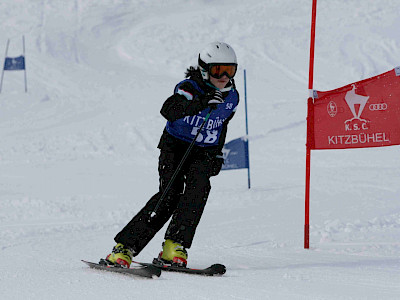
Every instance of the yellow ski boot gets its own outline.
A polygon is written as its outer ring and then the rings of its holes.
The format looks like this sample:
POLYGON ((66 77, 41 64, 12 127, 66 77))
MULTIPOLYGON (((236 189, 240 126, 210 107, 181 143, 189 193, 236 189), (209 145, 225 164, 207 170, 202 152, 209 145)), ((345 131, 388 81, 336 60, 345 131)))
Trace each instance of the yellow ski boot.
POLYGON ((182 267, 186 267, 187 265, 187 259, 188 255, 186 249, 180 244, 169 239, 167 239, 163 244, 163 249, 160 253, 158 257, 159 260, 163 263, 167 265, 172 265, 182 267))
POLYGON ((132 264, 132 259, 133 253, 131 249, 127 247, 120 243, 118 243, 113 249, 111 253, 106 258, 106 260, 112 264, 116 265, 120 265, 122 267, 126 268, 130 268, 131 262, 132 264))

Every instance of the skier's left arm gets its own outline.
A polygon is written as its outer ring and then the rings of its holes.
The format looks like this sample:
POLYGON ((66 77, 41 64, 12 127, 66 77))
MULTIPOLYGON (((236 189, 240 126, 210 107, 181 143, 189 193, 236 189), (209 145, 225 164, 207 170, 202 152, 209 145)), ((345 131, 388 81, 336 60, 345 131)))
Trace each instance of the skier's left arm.
MULTIPOLYGON (((224 162, 222 150, 224 146, 226 138, 228 128, 228 124, 235 114, 235 113, 237 106, 236 107, 230 116, 226 119, 222 125, 222 130, 219 138, 216 155, 214 156, 213 161, 213 166, 211 174, 211 176, 215 176, 218 175, 221 169, 224 162)), ((238 96, 238 104, 239 102, 239 94, 238 96)))
POLYGON ((216 151, 209 154, 210 156, 209 158, 211 162, 211 169, 210 176, 217 176, 220 172, 224 163, 224 160, 222 150, 226 139, 228 122, 233 118, 234 112, 233 112, 230 117, 226 120, 225 121, 222 126, 223 126, 219 140, 216 151))
POLYGON ((223 127, 221 133, 218 144, 219 152, 222 156, 222 149, 225 143, 227 133, 228 125, 229 121, 232 119, 235 114, 235 112, 233 112, 224 122, 222 126, 223 127))
POLYGON ((232 80, 233 84, 233 87, 236 93, 237 97, 237 101, 236 105, 233 110, 230 116, 223 122, 222 126, 223 126, 219 140, 218 145, 220 154, 222 155, 222 149, 225 143, 227 132, 227 130, 228 124, 235 114, 240 101, 240 97, 235 85, 234 80, 232 80))

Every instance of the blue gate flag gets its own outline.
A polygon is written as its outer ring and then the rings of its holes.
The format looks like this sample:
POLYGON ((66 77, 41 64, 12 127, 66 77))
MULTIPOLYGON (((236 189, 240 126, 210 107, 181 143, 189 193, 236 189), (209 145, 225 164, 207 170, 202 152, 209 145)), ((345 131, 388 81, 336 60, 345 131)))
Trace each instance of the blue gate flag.
POLYGON ((20 55, 22 56, 10 58, 12 57, 6 57, 5 60, 4 66, 4 70, 24 70, 25 68, 25 59, 23 55, 20 55))
POLYGON ((249 168, 248 138, 246 137, 242 137, 237 139, 233 140, 226 144, 224 146, 222 150, 224 161, 222 168, 222 170, 241 169, 245 168, 249 168))

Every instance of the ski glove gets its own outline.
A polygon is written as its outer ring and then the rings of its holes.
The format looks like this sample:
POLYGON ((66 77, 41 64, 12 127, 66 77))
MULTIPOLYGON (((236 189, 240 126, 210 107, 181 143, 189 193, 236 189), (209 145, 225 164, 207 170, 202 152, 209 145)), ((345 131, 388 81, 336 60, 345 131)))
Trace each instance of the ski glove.
POLYGON ((222 166, 224 163, 224 158, 222 156, 218 155, 213 158, 213 159, 211 171, 210 176, 216 176, 220 173, 222 166))
POLYGON ((215 109, 216 108, 218 104, 220 104, 224 103, 224 101, 222 93, 220 90, 215 90, 215 91, 208 93, 200 98, 200 101, 204 107, 210 107, 213 109, 215 109))

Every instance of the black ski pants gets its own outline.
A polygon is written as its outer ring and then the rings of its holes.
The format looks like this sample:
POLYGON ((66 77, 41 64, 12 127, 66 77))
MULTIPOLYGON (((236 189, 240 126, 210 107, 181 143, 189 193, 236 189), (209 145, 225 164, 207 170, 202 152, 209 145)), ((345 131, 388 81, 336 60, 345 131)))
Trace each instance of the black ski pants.
POLYGON ((115 241, 130 247, 134 250, 134 257, 141 252, 141 251, 172 216, 172 217, 165 235, 165 239, 170 239, 181 244, 186 248, 190 248, 197 227, 201 218, 211 188, 210 183, 210 176, 215 175, 215 167, 213 158, 205 150, 194 147, 185 162, 181 170, 176 178, 167 195, 161 203, 155 216, 149 218, 163 191, 167 185, 181 160, 186 150, 185 148, 179 150, 171 151, 161 150, 158 169, 160 182, 159 186, 159 190, 133 218, 115 237, 115 241))

